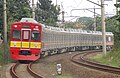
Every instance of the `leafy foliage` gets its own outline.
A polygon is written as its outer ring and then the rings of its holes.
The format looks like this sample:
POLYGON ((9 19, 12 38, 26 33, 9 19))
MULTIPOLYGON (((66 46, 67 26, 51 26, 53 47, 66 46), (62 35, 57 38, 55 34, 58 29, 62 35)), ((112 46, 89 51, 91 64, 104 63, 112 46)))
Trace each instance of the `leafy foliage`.
POLYGON ((70 28, 77 29, 81 29, 85 27, 86 26, 82 23, 77 21, 75 22, 65 22, 64 24, 65 28, 70 28))
POLYGON ((82 23, 86 26, 82 29, 90 30, 93 30, 93 23, 94 23, 92 18, 90 17, 79 17, 81 18, 77 19, 77 21, 82 23))
POLYGON ((0 0, 0 31, 3 31, 3 12, 2 14, 3 10, 3 0, 0 0))
MULTIPOLYGON (((106 23, 106 31, 109 32, 115 32, 117 30, 116 27, 116 23, 117 23, 115 18, 111 17, 106 17, 105 21, 106 23)), ((86 26, 82 29, 91 30, 93 30, 93 26, 94 28, 93 24, 94 24, 93 18, 89 17, 81 17, 76 21, 81 22, 86 26)), ((102 26, 101 17, 98 17, 97 15, 96 19, 96 23, 97 31, 102 31, 102 26)))
POLYGON ((110 65, 116 67, 120 67, 120 60, 119 59, 120 55, 120 51, 118 50, 117 52, 116 50, 108 53, 107 52, 107 56, 103 58, 103 55, 102 54, 98 54, 92 58, 93 60, 98 61, 103 64, 110 65))
MULTIPOLYGON (((119 43, 120 45, 120 10, 118 10, 117 15, 113 17, 116 21, 116 22, 115 26, 116 24, 115 29, 115 38, 116 38, 115 42, 116 44, 119 43)), ((115 5, 115 6, 117 9, 120 8, 120 3, 116 4, 115 5)))
POLYGON ((56 6, 54 6, 50 0, 38 0, 36 10, 36 17, 37 21, 43 22, 49 24, 47 25, 52 25, 53 24, 54 26, 56 21, 57 23, 57 18, 59 17, 57 17, 59 14, 60 8, 56 6))
POLYGON ((12 20, 15 19, 18 21, 19 20, 23 17, 31 17, 31 12, 32 14, 31 9, 31 8, 29 4, 31 2, 28 0, 9 0, 8 3, 8 7, 7 5, 8 9, 8 19, 12 20))
MULTIPOLYGON (((109 32, 113 32, 117 29, 115 29, 116 25, 116 20, 115 19, 111 17, 107 17, 105 20, 106 24, 106 31, 109 32)), ((98 31, 102 31, 102 28, 101 17, 96 17, 97 22, 96 20, 97 25, 97 29, 98 31)))
MULTIPOLYGON (((10 27, 10 25, 14 22, 18 21, 23 17, 31 17, 31 12, 32 14, 31 9, 31 8, 29 4, 31 2, 28 0, 7 0, 7 18, 8 26, 7 27, 8 31, 8 35, 9 35, 10 27)), ((4 21, 3 17, 4 19, 3 14, 3 0, 0 0, 0 17, 1 15, 0 20, 0 31, 3 32, 3 19, 4 21)), ((9 36, 7 37, 9 38, 9 36)))

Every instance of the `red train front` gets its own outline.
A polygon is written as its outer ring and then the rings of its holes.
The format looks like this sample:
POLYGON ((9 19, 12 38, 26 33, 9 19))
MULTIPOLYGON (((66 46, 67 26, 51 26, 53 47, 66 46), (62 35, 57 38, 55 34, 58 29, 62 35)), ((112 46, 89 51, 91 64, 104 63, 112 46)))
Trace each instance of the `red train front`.
POLYGON ((42 36, 41 38, 42 34, 42 28, 40 24, 39 24, 34 20, 30 18, 25 18, 20 21, 22 22, 17 22, 12 24, 11 26, 11 30, 10 45, 10 54, 13 59, 18 60, 29 60, 33 61, 37 60, 40 56, 41 46, 41 42, 42 36))

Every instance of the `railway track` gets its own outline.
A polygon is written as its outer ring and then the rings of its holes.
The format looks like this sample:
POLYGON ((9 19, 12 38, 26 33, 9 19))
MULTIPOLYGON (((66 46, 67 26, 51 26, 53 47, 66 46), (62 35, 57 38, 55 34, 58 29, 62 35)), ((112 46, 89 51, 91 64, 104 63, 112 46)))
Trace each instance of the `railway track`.
POLYGON ((90 60, 91 59, 86 58, 86 56, 92 53, 97 53, 95 51, 93 52, 89 52, 79 53, 71 57, 71 61, 77 64, 87 67, 94 69, 95 69, 107 72, 111 73, 118 74, 120 75, 120 68, 110 66, 98 63, 90 60))
MULTIPOLYGON (((20 63, 17 63, 13 64, 13 65, 10 70, 10 75, 11 73, 12 78, 21 78, 17 75, 20 73, 16 73, 16 71, 19 65, 22 65, 20 63)), ((33 63, 29 63, 31 64, 27 64, 27 68, 26 69, 30 74, 32 77, 33 78, 45 78, 36 73, 31 69, 31 67, 33 63)), ((29 78, 31 78, 30 76, 29 78)), ((26 77, 25 76, 25 78, 26 78, 26 77)))

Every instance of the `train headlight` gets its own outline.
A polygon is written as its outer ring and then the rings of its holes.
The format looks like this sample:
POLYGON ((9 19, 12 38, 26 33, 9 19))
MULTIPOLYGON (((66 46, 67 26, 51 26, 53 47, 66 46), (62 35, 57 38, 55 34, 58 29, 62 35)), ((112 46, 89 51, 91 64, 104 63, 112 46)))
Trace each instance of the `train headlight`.
POLYGON ((36 26, 35 29, 38 29, 38 26, 36 26))
POLYGON ((17 25, 13 26, 16 28, 17 28, 17 25))
POLYGON ((38 26, 35 26, 34 30, 38 30, 38 26))

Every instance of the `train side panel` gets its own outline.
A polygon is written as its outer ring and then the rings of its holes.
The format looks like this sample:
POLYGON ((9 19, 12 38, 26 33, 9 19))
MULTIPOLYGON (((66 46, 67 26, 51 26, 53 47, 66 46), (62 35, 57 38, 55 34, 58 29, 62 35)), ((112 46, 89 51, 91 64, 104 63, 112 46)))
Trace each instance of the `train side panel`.
MULTIPOLYGON (((69 31, 65 31, 65 30, 62 32, 57 30, 57 28, 53 29, 55 27, 50 28, 52 29, 48 28, 50 29, 45 28, 43 32, 42 30, 43 35, 43 39, 42 37, 43 43, 42 41, 43 45, 42 51, 44 52, 43 54, 47 53, 46 54, 52 53, 50 54, 62 53, 62 51, 62 50, 67 51, 72 51, 83 50, 87 50, 102 49, 103 44, 102 43, 102 33, 100 32, 94 32, 90 33, 86 32, 85 33, 81 32, 70 32, 70 29, 69 31), (61 52, 59 52, 60 50, 61 52)), ((113 35, 114 36, 112 33, 106 33, 106 44, 107 48, 105 49, 110 50, 111 50, 113 45, 114 45, 113 35)))

